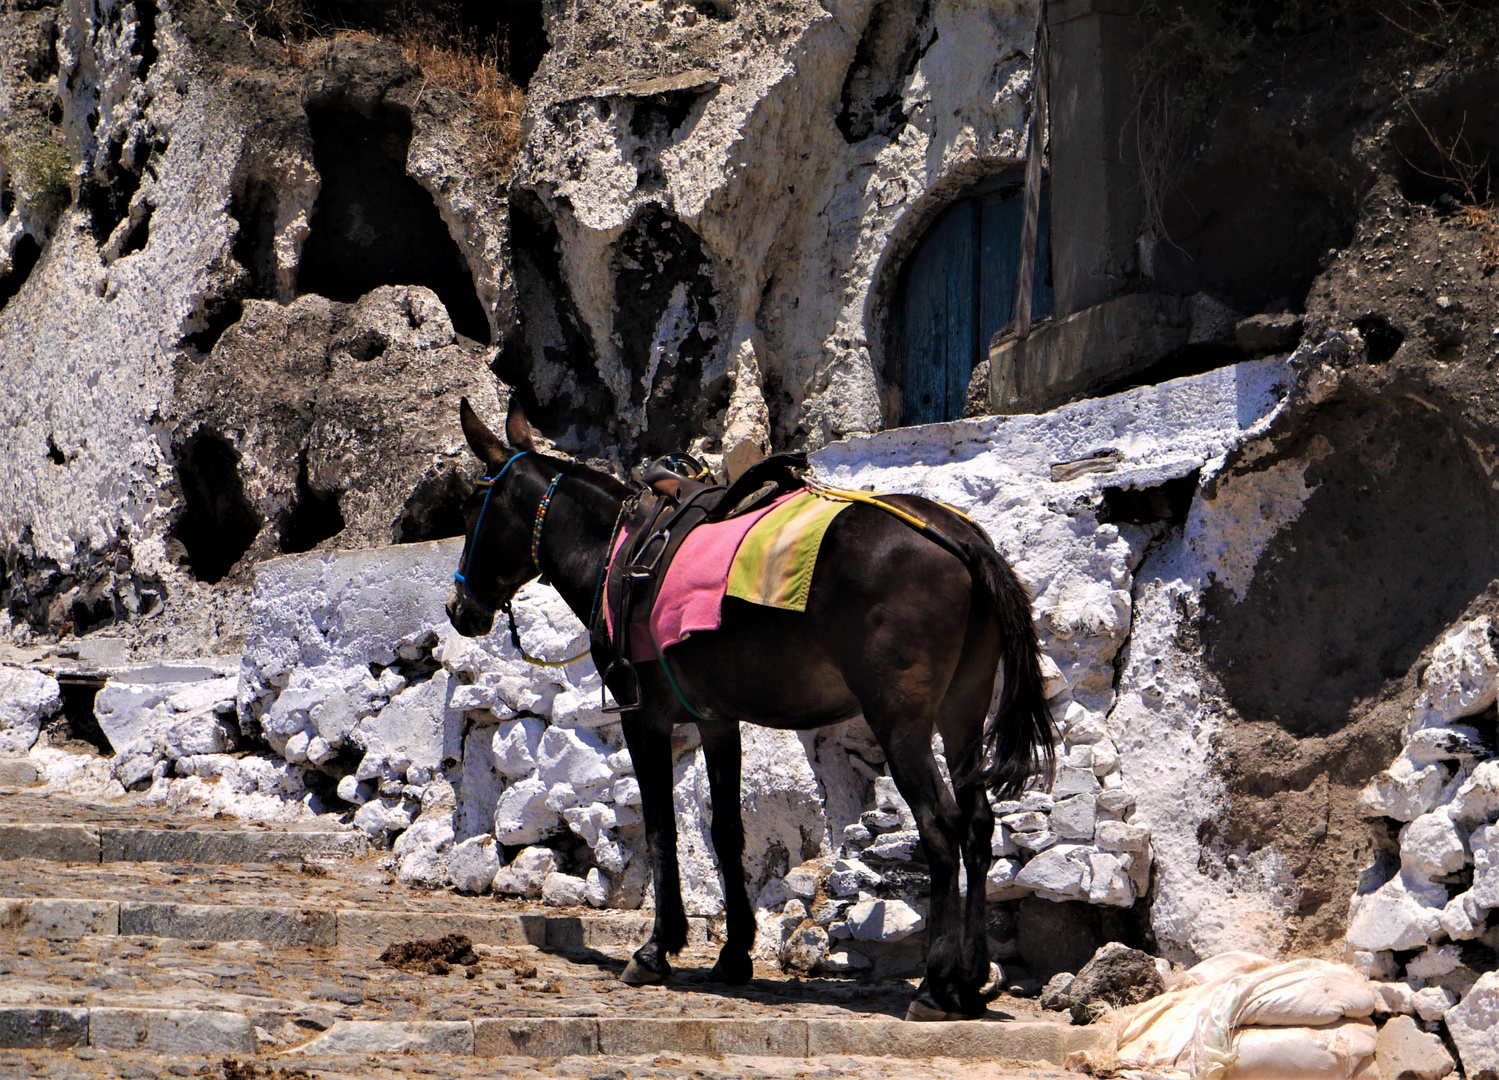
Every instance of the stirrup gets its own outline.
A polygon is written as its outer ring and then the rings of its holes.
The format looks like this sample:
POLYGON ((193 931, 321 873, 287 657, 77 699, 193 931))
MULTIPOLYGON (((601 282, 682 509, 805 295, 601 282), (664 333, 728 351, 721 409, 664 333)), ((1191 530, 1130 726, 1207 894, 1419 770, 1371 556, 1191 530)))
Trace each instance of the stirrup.
POLYGON ((603 675, 603 687, 600 692, 603 702, 602 711, 609 714, 620 713, 641 708, 642 704, 641 699, 639 678, 634 666, 630 661, 621 657, 613 661, 607 666, 603 675), (608 704, 606 694, 609 689, 609 677, 618 667, 628 674, 630 683, 634 688, 633 701, 624 702, 617 693, 613 705, 608 704))

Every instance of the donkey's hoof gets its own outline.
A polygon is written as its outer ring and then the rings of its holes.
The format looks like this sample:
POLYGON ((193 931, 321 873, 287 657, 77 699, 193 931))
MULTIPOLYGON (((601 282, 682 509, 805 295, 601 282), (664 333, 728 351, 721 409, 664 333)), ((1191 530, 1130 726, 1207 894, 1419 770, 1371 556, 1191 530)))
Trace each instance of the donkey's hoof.
POLYGON ((995 999, 1003 992, 1004 974, 1002 967, 996 962, 991 961, 990 968, 990 978, 979 991, 980 998, 986 1003, 995 999))
POLYGON ((668 972, 655 971, 643 964, 636 958, 632 958, 620 976, 622 982, 632 986, 665 983, 668 972))
POLYGON ((715 982, 731 986, 742 986, 748 984, 753 976, 753 964, 747 955, 727 956, 721 953, 710 973, 710 978, 715 982))
POLYGON ((923 993, 911 1001, 905 1017, 906 1021, 932 1022, 965 1020, 972 1018, 960 1013, 944 1010, 928 993, 923 993))

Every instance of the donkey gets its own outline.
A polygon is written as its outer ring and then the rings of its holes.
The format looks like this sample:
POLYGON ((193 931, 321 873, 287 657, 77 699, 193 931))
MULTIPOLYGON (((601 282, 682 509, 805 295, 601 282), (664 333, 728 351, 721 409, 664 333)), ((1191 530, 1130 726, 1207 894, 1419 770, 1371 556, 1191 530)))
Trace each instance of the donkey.
MULTIPOLYGON (((825 534, 804 613, 724 599, 720 630, 694 635, 665 650, 665 661, 638 665, 638 706, 621 713, 621 725, 640 788, 655 900, 653 931, 620 976, 633 985, 665 981, 689 931, 681 897, 672 791, 671 736, 675 725, 692 721, 682 699, 708 719, 697 719, 713 803, 711 834, 724 884, 727 934, 711 978, 733 986, 749 982, 755 923, 743 869, 740 720, 784 730, 809 730, 863 714, 918 825, 931 876, 927 970, 906 1019, 978 1018, 996 994, 985 932, 985 891, 994 821, 988 794, 1013 799, 1032 774, 1053 769, 1055 733, 1046 704, 1029 594, 980 527, 940 504, 912 495, 891 495, 884 501, 931 524, 950 540, 946 550, 891 513, 858 502, 836 517, 825 534), (931 749, 934 728, 942 734, 953 786, 945 783, 931 749), (995 720, 986 725, 1002 660, 1004 683, 995 720), (968 879, 966 899, 959 893, 959 859, 968 879)), ((609 475, 537 452, 529 423, 513 396, 502 442, 463 399, 459 416, 468 443, 492 482, 465 502, 465 552, 446 609, 453 627, 466 637, 484 636, 521 585, 543 574, 592 631, 592 656, 602 672, 612 655, 596 604, 616 524, 633 490, 609 475)), ((620 701, 628 701, 615 675, 609 685, 620 701)))

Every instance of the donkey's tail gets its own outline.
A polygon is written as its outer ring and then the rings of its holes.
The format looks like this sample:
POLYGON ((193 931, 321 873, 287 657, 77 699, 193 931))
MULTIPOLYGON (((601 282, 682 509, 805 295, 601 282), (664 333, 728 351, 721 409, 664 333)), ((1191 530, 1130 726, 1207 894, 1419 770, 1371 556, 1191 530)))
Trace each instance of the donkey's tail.
POLYGON ((1004 668, 1004 682, 998 710, 984 732, 984 780, 989 790, 999 799, 1017 798, 1030 776, 1039 773, 1046 776, 1048 788, 1054 774, 1056 732, 1046 704, 1040 663, 1041 651, 1033 624, 1031 598, 1009 565, 989 543, 962 543, 975 583, 988 593, 998 622, 1004 668))

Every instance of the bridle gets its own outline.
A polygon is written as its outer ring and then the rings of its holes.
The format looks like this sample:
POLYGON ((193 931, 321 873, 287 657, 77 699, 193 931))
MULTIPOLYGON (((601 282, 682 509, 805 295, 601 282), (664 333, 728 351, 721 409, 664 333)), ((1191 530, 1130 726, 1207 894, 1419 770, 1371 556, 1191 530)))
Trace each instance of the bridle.
MULTIPOLYGON (((478 480, 474 484, 487 489, 470 542, 466 544, 458 569, 453 576, 456 584, 468 601, 491 615, 501 609, 507 616, 511 641, 524 660, 534 665, 548 667, 564 666, 589 655, 590 649, 563 660, 550 661, 530 655, 521 644, 512 604, 513 598, 505 600, 499 609, 487 604, 476 596, 467 578, 473 552, 479 540, 487 511, 496 486, 514 462, 527 455, 528 451, 520 451, 508 459, 496 475, 478 480)), ((531 532, 530 551, 533 567, 545 577, 539 563, 540 545, 545 520, 554 492, 565 473, 558 472, 551 480, 538 506, 531 532)))

